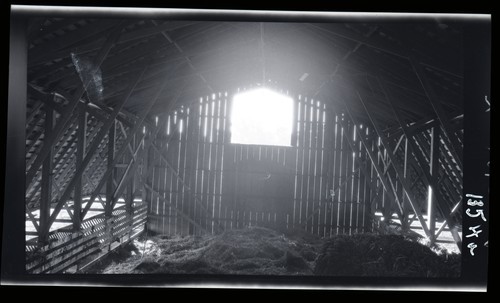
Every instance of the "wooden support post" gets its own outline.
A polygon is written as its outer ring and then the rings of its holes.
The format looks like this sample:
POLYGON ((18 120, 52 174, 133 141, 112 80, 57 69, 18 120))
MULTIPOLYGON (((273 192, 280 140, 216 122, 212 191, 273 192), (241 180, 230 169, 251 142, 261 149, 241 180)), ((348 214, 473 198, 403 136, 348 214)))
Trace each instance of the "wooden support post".
MULTIPOLYGON (((404 175, 397 161, 389 151, 388 155, 396 172, 398 179, 402 185, 405 193, 408 199, 408 201, 419 220, 425 233, 429 236, 430 234, 429 230, 418 206, 411 193, 409 184, 407 184, 407 180, 403 178, 404 175)), ((376 132, 380 139, 383 146, 388 150, 390 150, 390 147, 385 136, 381 132, 380 128, 372 116, 370 112, 358 91, 358 97, 364 108, 376 132)))
MULTIPOLYGON (((379 166, 377 160, 377 156, 373 152, 370 147, 364 135, 360 132, 357 127, 357 135, 361 141, 378 175, 380 180, 392 203, 396 204, 398 207, 399 213, 397 214, 401 215, 401 209, 400 204, 396 196, 393 195, 390 185, 385 178, 384 170, 379 166)), ((356 121, 352 115, 350 110, 346 102, 344 101, 348 115, 351 121, 356 125, 356 121)), ((350 142, 350 138, 347 137, 347 142, 350 142)))
MULTIPOLYGON (((40 105, 46 103, 53 107, 53 109, 61 113, 64 111, 64 107, 48 99, 55 97, 62 99, 67 102, 71 99, 65 93, 61 92, 53 92, 49 93, 41 91, 37 88, 30 84, 28 85, 29 93, 33 94, 40 101, 40 105)), ((107 121, 107 114, 112 114, 112 108, 106 106, 96 100, 91 103, 86 103, 86 100, 80 99, 77 105, 77 109, 84 109, 90 114, 103 122, 107 121)), ((117 120, 123 124, 128 127, 132 127, 135 124, 121 116, 125 113, 120 113, 122 114, 117 116, 117 120)))
POLYGON ((130 181, 129 182, 127 190, 127 196, 125 200, 126 206, 126 210, 128 214, 133 215, 133 213, 134 207, 133 209, 134 201, 135 182, 135 178, 132 177, 130 181))
MULTIPOLYGON (((135 176, 132 176, 129 182, 128 181, 127 192, 127 196, 125 200, 127 213, 130 215, 134 215, 133 214, 134 207, 133 209, 134 202, 135 182, 135 176)), ((135 146, 135 133, 133 136, 134 138, 131 146, 135 146)), ((134 156, 132 152, 131 157, 134 160, 134 156)))
MULTIPOLYGON (((118 125, 120 126, 120 129, 122 133, 126 140, 128 137, 128 136, 125 130, 122 122, 118 121, 118 125)), ((127 146, 132 157, 134 157, 133 149, 131 145, 129 144, 131 143, 127 144, 127 146)))
MULTIPOLYGON (((46 244, 48 241, 48 235, 50 227, 49 224, 50 210, 52 198, 53 158, 53 149, 52 147, 48 154, 43 163, 42 170, 41 190, 40 205, 40 230, 38 240, 39 244, 46 244)), ((45 111, 45 121, 44 132, 46 137, 50 135, 54 128, 55 122, 55 118, 54 111, 46 106, 45 111)))
POLYGON ((114 184, 115 168, 113 164, 114 161, 115 149, 116 121, 113 121, 112 125, 109 130, 108 134, 107 157, 107 169, 110 173, 107 178, 106 183, 106 198, 105 217, 111 217, 114 203, 113 202, 113 192, 114 184))
MULTIPOLYGON (((130 96, 138 81, 142 76, 142 74, 139 74, 136 80, 120 103, 116 105, 111 116, 99 130, 94 140, 82 162, 82 166, 78 167, 76 171, 65 190, 61 196, 56 206, 54 211, 51 216, 50 221, 51 223, 56 218, 64 204, 65 204, 76 183, 77 178, 81 177, 94 155, 106 134, 114 123, 115 119, 119 112, 130 96)), ((90 200, 86 208, 89 207, 90 200)), ((84 216, 82 214, 82 219, 84 216)), ((85 215, 85 209, 84 212, 85 215)))
MULTIPOLYGON (((409 146, 409 154, 414 154, 418 163, 418 165, 423 173, 422 178, 425 184, 433 188, 433 194, 437 201, 442 201, 438 186, 432 181, 434 180, 429 169, 426 169, 426 162, 423 156, 420 152, 415 142, 416 138, 413 137, 408 131, 408 127, 404 122, 399 111, 397 109, 390 93, 385 87, 386 86, 381 85, 383 91, 386 98, 389 102, 394 113, 402 129, 410 144, 409 146)), ((446 222, 453 231, 454 225, 452 221, 451 214, 443 213, 446 222)), ((453 236, 455 240, 459 239, 460 241, 456 241, 457 245, 459 245, 459 249, 461 249, 461 241, 459 235, 457 234, 453 236)), ((434 144, 438 144, 440 140, 436 140, 434 144)), ((430 231, 428 235, 430 238, 430 231)))
MULTIPOLYGON (((445 221, 441 226, 436 232, 435 234, 435 238, 437 239, 441 233, 448 225, 448 221, 445 220, 445 221)), ((462 197, 454 206, 451 211, 450 214, 451 215, 455 213, 459 207, 461 203, 462 199, 462 197)))
POLYGON ((425 74, 425 72, 422 66, 414 57, 410 56, 410 61, 429 101, 440 123, 443 128, 444 134, 450 140, 451 144, 451 150, 454 158, 457 163, 463 168, 463 158, 461 145, 460 145, 451 125, 450 124, 445 111, 442 107, 438 98, 425 74))
MULTIPOLYGON (((153 156, 153 151, 151 147, 151 140, 153 139, 146 135, 143 142, 143 149, 144 147, 143 154, 144 154, 143 159, 143 172, 149 172, 154 170, 153 161, 154 161, 153 156)), ((148 208, 148 214, 152 213, 151 212, 151 195, 146 186, 152 183, 152 179, 151 174, 147 174, 142 180, 142 184, 143 188, 142 193, 142 201, 147 204, 148 208)))
MULTIPOLYGON (((368 141, 365 137, 363 133, 357 127, 357 134, 371 162, 372 166, 375 170, 381 183, 383 188, 387 194, 388 198, 392 204, 399 206, 400 202, 398 201, 396 196, 390 191, 390 184, 386 178, 387 177, 383 172, 382 166, 380 167, 375 154, 374 155, 374 151, 372 151, 368 141)), ((376 195, 378 197, 378 191, 376 187, 375 182, 368 182, 371 192, 374 195, 370 201, 370 209, 372 209, 372 203, 374 203, 376 195)), ((348 133, 343 133, 346 141, 352 150, 356 146, 348 133)), ((360 166, 362 173, 366 176, 370 176, 370 173, 364 164, 360 162, 360 166)), ((399 218, 402 219, 401 208, 402 207, 398 207, 399 212, 397 213, 399 218)), ((347 126, 345 121, 340 120, 342 125, 347 128, 347 126)), ((373 220, 374 211, 369 214, 373 220)), ((388 221, 390 220, 390 215, 388 221)))
MULTIPOLYGON (((43 104, 44 103, 36 99, 36 103, 30 112, 26 119, 26 125, 29 125, 30 123, 36 115, 40 113, 40 110, 43 104)), ((27 131, 28 134, 32 132, 31 131, 27 131)))
POLYGON ((210 232, 191 218, 180 209, 179 209, 169 201, 165 198, 151 186, 147 184, 144 184, 145 188, 160 199, 160 200, 168 206, 172 207, 173 210, 183 218, 185 219, 196 227, 201 231, 208 233, 210 233, 210 232))
MULTIPOLYGON (((87 113, 84 109, 80 109, 80 114, 78 118, 77 142, 76 159, 76 167, 81 167, 82 163, 85 153, 86 143, 87 113)), ((73 229, 76 231, 80 230, 81 224, 82 193, 84 182, 83 184, 82 179, 83 178, 79 177, 76 182, 74 193, 74 208, 73 225, 73 229)))
MULTIPOLYGON (((188 191, 192 191, 192 189, 190 188, 188 183, 182 178, 177 170, 173 167, 165 156, 161 153, 161 149, 157 147, 155 143, 152 143, 152 148, 158 152, 160 158, 164 160, 166 165, 170 170, 170 173, 174 175, 180 183, 183 188, 188 191)), ((195 200, 198 204, 201 210, 207 214, 210 214, 210 211, 204 206, 203 205, 201 201, 195 197, 195 200)), ((220 224, 217 219, 214 218, 214 224, 217 230, 223 230, 223 228, 220 224)))
MULTIPOLYGON (((139 132, 145 130, 143 125, 147 116, 151 110, 153 106, 158 100, 167 82, 166 80, 161 87, 157 91, 153 98, 147 103, 139 118, 138 118, 134 127, 120 149, 116 154, 112 164, 114 168, 118 162, 115 160, 120 158, 128 147, 133 138, 133 136, 139 132)), ((86 214, 94 201, 108 176, 111 174, 112 170, 108 169, 102 177, 96 188, 92 194, 90 199, 83 212, 83 217, 86 214)), ((120 195, 125 183, 126 184, 125 180, 130 175, 128 174, 122 178, 113 194, 114 200, 117 201, 119 195, 120 195)), ((139 81, 142 77, 148 65, 146 65, 142 72, 126 94, 125 103, 128 98, 139 81)), ((154 131, 154 135, 150 136, 153 141, 160 128, 156 127, 154 131)), ((146 150, 150 143, 146 144, 146 140, 144 138, 146 134, 143 134, 143 145, 146 150)))
MULTIPOLYGON (((405 138, 404 142, 404 150, 403 177, 406 181, 407 178, 408 166, 408 140, 409 139, 405 138)), ((402 198, 403 217, 405 218, 409 218, 409 211, 408 204, 406 200, 405 195, 403 195, 402 198)), ((408 231, 410 226, 410 224, 408 220, 404 220, 402 223, 402 228, 404 231, 408 231)))
MULTIPOLYGON (((432 129, 431 138, 430 164, 430 172, 432 180, 431 184, 433 184, 437 187, 433 188, 431 187, 431 191, 437 191, 439 190, 437 182, 439 165, 439 154, 440 132, 440 126, 437 126, 432 129)), ((430 244, 434 246, 436 239, 435 234, 436 236, 436 206, 435 195, 431 195, 429 192, 428 216, 430 235, 430 244)))
MULTIPOLYGON (((33 164, 26 174, 26 188, 30 185, 35 175, 52 148, 52 147, 58 140, 63 133, 71 119, 72 115, 89 84, 92 77, 88 77, 81 86, 79 86, 69 103, 64 109, 64 111, 61 115, 60 121, 55 128, 55 131, 49 136, 44 139, 43 147, 41 149, 33 164)), ((104 43, 102 47, 93 60, 93 68, 90 74, 94 75, 121 34, 123 22, 119 24, 104 43)))
MULTIPOLYGON (((124 97, 114 108, 112 113, 109 118, 99 130, 94 139, 92 144, 89 148, 86 155, 83 160, 81 167, 77 167, 75 173, 69 182, 68 186, 66 187, 57 204, 54 211, 51 216, 50 221, 51 223, 56 218, 63 206, 66 202, 69 197, 70 193, 73 192, 74 187, 78 178, 82 176, 90 161, 93 157, 99 146, 101 142, 115 121, 115 119, 118 115, 123 106, 129 98, 138 82, 142 77, 147 66, 146 66, 141 73, 137 74, 137 77, 133 83, 129 88, 124 97)), ((86 206, 82 214, 82 219, 84 218, 86 213, 90 207, 93 201, 89 201, 86 206)))
MULTIPOLYGON (((161 31, 161 35, 170 43, 173 45, 184 59, 184 60, 187 64, 206 86, 210 91, 210 93, 215 93, 214 89, 212 87, 207 81, 203 75, 197 69, 193 64, 193 62, 190 58, 190 57, 186 55, 184 51, 177 42, 174 41, 167 31, 161 31)), ((152 28, 158 28, 160 25, 155 21, 151 21, 155 26, 152 28)))

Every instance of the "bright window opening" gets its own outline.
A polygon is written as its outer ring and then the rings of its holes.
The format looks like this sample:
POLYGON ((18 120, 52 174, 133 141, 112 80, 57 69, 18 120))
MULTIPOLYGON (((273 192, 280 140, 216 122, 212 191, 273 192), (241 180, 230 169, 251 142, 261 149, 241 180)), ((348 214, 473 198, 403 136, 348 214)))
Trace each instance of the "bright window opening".
POLYGON ((291 146, 291 139, 293 124, 293 99, 289 97, 265 88, 259 88, 254 90, 242 92, 234 96, 232 105, 231 122, 231 143, 261 145, 291 146))

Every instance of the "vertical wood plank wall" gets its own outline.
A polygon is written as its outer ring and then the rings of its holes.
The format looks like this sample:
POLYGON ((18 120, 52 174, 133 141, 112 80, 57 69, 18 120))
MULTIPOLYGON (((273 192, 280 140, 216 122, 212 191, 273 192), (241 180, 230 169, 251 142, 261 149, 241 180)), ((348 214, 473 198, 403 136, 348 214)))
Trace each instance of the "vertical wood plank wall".
MULTIPOLYGON (((294 96, 294 130, 291 147, 230 144, 230 118, 232 93, 221 92, 209 96, 205 96, 187 106, 183 106, 157 119, 166 119, 164 134, 154 141, 159 150, 153 150, 152 159, 156 159, 149 185, 160 195, 149 195, 148 229, 154 232, 171 235, 181 235, 219 232, 226 229, 241 228, 245 226, 265 226, 284 229, 299 228, 321 236, 329 236, 340 233, 349 234, 371 231, 373 227, 370 218, 373 188, 380 185, 359 139, 355 135, 355 126, 349 121, 341 124, 344 115, 329 108, 325 103, 303 96, 294 96), (363 175, 361 166, 365 166, 370 175, 363 175), (346 139, 348 135, 354 145, 352 150, 346 139), (164 159, 155 154, 159 151, 164 150, 164 159)), ((385 200, 382 193, 382 199, 373 202, 381 208, 385 200)), ((371 134, 365 126, 366 134, 371 134)))

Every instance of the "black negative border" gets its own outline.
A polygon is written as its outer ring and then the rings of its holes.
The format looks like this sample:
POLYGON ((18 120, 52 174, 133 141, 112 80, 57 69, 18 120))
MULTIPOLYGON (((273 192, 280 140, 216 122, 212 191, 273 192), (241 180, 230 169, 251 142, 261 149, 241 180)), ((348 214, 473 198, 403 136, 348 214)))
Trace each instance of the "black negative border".
MULTIPOLYGON (((297 288, 310 287, 328 288, 333 287, 384 289, 477 289, 485 286, 488 272, 487 249, 482 248, 475 251, 486 257, 480 258, 467 258, 467 248, 464 246, 462 276, 458 279, 416 279, 374 278, 290 277, 226 276, 180 275, 141 275, 118 275, 114 276, 90 275, 27 275, 24 271, 24 247, 22 240, 20 246, 3 242, 4 253, 6 244, 14 250, 2 256, 2 267, 1 276, 2 284, 60 285, 157 286, 171 286, 190 285, 194 287, 205 287, 209 284, 224 287, 243 287, 248 286, 297 288)), ((466 192, 475 193, 484 193, 486 206, 485 211, 488 216, 489 196, 489 178, 485 178, 484 164, 490 160, 489 151, 477 147, 489 146, 489 113, 485 116, 484 94, 491 100, 491 23, 489 19, 479 20, 459 20, 463 23, 465 63, 464 108, 465 145, 464 152, 464 201, 466 192)), ((24 213, 18 214, 23 208, 6 199, 4 205, 5 226, 3 226, 4 236, 7 232, 14 238, 24 239, 24 230, 12 227, 24 226, 24 221, 19 225, 15 218, 24 220, 24 213)), ((477 225, 477 221, 470 222, 464 212, 464 234, 469 226, 477 225)), ((5 188, 5 198, 14 193, 9 188, 5 188)), ((14 129, 6 129, 10 132, 19 128, 24 129, 24 125, 16 125, 14 129)), ((13 146, 6 146, 5 154, 12 150, 13 146)), ((9 168, 9 159, 5 159, 5 168, 9 168)), ((482 235, 488 235, 487 227, 482 235)), ((224 19, 222 11, 220 18, 224 19)), ((5 117, 7 111, 2 111, 5 117)), ((7 136, 7 132, 1 134, 7 136)))

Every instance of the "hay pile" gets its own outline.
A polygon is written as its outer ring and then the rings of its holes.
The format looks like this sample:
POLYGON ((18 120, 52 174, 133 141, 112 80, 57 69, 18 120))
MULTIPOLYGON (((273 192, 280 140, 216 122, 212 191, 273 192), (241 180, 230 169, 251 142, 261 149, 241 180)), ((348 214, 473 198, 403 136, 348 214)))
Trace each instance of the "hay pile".
POLYGON ((460 272, 460 255, 445 255, 439 256, 427 247, 399 236, 366 234, 349 236, 337 236, 327 239, 322 239, 300 230, 280 232, 260 227, 249 227, 241 230, 229 230, 219 235, 175 237, 163 236, 156 236, 142 241, 138 240, 115 253, 88 272, 118 274, 129 273, 204 274, 273 275, 373 276, 447 277, 458 276, 460 272))
POLYGON ((409 241, 402 236, 394 235, 359 234, 350 236, 340 235, 326 241, 317 260, 314 272, 317 275, 332 276, 366 276, 389 277, 458 277, 460 273, 460 255, 438 255, 429 248, 417 242, 409 241))
MULTIPOLYGON (((319 251, 320 242, 313 236, 304 237, 296 235, 294 240, 293 232, 289 232, 290 238, 279 232, 270 229, 258 227, 250 227, 240 230, 230 230, 216 236, 195 236, 179 237, 157 236, 149 239, 145 242, 135 241, 138 252, 132 251, 129 258, 124 262, 121 257, 105 264, 100 272, 116 274, 130 273, 208 274, 273 275, 312 275, 315 260, 319 251)), ((97 273, 96 268, 92 272, 97 273)))

